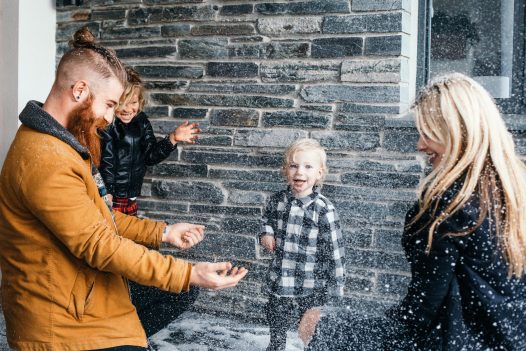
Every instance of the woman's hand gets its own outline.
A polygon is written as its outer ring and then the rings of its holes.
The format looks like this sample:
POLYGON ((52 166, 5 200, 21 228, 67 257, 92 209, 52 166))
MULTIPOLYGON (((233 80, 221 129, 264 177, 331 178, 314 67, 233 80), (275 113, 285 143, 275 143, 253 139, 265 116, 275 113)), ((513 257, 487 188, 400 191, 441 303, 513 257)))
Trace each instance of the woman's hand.
POLYGON ((166 234, 164 234, 162 238, 162 242, 165 242, 181 250, 185 250, 190 248, 194 246, 203 240, 204 236, 204 231, 205 227, 202 225, 193 224, 189 223, 178 223, 167 226, 166 234))

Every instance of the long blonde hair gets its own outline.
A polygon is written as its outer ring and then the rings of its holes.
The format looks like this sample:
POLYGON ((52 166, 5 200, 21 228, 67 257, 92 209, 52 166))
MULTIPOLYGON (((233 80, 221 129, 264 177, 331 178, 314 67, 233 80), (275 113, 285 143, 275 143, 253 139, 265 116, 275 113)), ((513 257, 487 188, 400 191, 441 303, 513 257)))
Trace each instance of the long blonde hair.
POLYGON ((478 193, 480 200, 480 216, 476 225, 462 233, 449 233, 449 235, 466 235, 472 233, 482 222, 487 214, 496 221, 496 233, 499 244, 509 265, 509 276, 522 277, 526 267, 526 187, 524 183, 526 176, 526 167, 515 152, 513 139, 509 133, 494 101, 487 91, 476 82, 465 75, 455 73, 440 77, 432 81, 418 96, 413 106, 418 131, 423 137, 446 146, 445 152, 439 164, 422 182, 418 190, 420 210, 412 223, 419 219, 427 210, 437 211, 438 201, 457 179, 464 177, 462 187, 443 212, 431 222, 428 235, 427 251, 431 249, 434 231, 439 224, 464 206, 474 192, 478 193))

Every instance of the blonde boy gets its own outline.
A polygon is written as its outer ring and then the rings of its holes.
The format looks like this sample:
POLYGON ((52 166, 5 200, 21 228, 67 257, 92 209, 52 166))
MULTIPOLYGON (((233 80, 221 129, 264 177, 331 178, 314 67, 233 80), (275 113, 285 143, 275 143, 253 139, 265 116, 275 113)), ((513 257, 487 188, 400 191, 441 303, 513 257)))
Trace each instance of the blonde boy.
POLYGON ((290 317, 298 312, 301 320, 298 331, 305 344, 319 318, 321 306, 327 303, 329 295, 341 297, 343 293, 344 277, 344 250, 339 218, 335 208, 329 200, 318 191, 327 172, 325 151, 315 139, 302 139, 289 146, 285 154, 282 172, 287 181, 288 189, 277 193, 271 196, 262 219, 260 238, 261 245, 274 254, 269 267, 265 291, 269 296, 266 312, 270 328, 270 343, 266 351, 284 350, 286 345, 286 334, 290 317))

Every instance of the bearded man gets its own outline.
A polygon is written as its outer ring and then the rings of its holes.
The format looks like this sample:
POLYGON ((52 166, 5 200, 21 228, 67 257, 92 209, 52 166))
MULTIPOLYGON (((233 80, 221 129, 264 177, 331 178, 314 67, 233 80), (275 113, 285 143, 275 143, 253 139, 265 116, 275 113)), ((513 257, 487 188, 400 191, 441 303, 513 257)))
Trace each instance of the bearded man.
POLYGON ((126 80, 124 69, 114 52, 95 44, 93 35, 84 27, 76 33, 70 50, 63 56, 58 66, 54 84, 44 104, 31 100, 19 116, 22 123, 10 148, 0 176, 0 263, 2 270, 2 304, 6 321, 8 341, 11 347, 20 350, 89 350, 100 349, 123 350, 144 350, 147 345, 146 336, 129 297, 128 279, 175 293, 189 289, 190 285, 218 289, 235 286, 248 272, 243 268, 232 268, 229 262, 192 264, 147 248, 158 248, 163 241, 182 249, 189 248, 203 240, 203 226, 185 223, 171 225, 112 212, 98 192, 104 185, 97 181, 96 167, 100 158, 100 145, 97 129, 111 122, 126 80))

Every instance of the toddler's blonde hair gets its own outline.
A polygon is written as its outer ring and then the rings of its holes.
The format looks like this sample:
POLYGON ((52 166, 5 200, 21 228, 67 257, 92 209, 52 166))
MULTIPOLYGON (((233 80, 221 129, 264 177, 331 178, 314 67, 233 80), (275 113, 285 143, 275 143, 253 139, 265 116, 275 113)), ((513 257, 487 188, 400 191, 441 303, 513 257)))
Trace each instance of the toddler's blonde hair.
POLYGON ((322 175, 320 179, 317 183, 318 186, 322 185, 328 170, 326 162, 327 157, 324 149, 317 140, 308 138, 303 138, 305 139, 300 139, 289 145, 285 152, 283 160, 282 172, 285 177, 288 166, 293 162, 294 155, 298 152, 305 151, 309 151, 315 153, 319 160, 321 169, 322 175))

